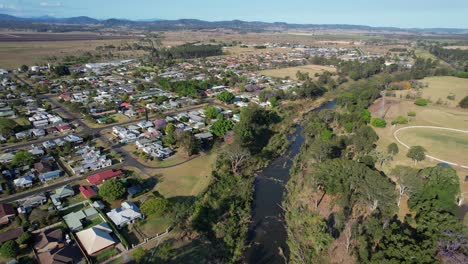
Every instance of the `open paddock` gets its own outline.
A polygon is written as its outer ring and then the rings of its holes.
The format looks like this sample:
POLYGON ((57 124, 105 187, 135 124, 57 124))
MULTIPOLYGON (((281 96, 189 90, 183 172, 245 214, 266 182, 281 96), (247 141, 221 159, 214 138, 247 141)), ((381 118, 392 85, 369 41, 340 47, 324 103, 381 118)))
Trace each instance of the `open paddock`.
POLYGON ((318 65, 314 65, 310 64, 312 65, 306 65, 302 66, 292 67, 277 69, 266 70, 260 71, 261 74, 277 78, 283 78, 288 77, 295 80, 297 79, 296 74, 299 71, 303 73, 309 73, 309 77, 314 77, 316 73, 321 73, 327 71, 332 72, 336 72, 336 69, 333 67, 318 65))
POLYGON ((422 97, 430 100, 434 103, 440 99, 441 103, 450 107, 456 107, 460 101, 462 99, 466 96, 468 96, 468 79, 448 76, 440 76, 438 77, 430 77, 424 78, 421 82, 426 87, 422 88, 418 91, 413 90, 404 90, 395 92, 398 97, 402 96, 404 98, 408 93, 415 94, 420 91, 422 97), (455 96, 455 100, 450 100, 447 98, 450 94, 455 96))

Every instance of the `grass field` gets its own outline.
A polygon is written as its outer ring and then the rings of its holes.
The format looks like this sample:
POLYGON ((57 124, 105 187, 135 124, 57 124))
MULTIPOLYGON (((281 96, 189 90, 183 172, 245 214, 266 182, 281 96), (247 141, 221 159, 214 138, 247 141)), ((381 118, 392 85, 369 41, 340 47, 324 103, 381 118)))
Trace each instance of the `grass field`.
MULTIPOLYGON (((412 101, 401 101, 400 104, 391 106, 385 117, 388 124, 386 128, 374 128, 379 137, 377 144, 377 148, 382 152, 387 152, 387 146, 391 143, 397 143, 399 147, 399 153, 393 157, 393 160, 385 165, 382 170, 391 177, 390 171, 397 165, 401 165, 419 168, 431 167, 436 165, 439 162, 433 162, 428 159, 416 164, 406 156, 407 152, 406 148, 396 142, 393 136, 393 132, 403 126, 399 125, 394 127, 389 124, 398 116, 407 116, 407 113, 411 111, 416 113, 416 117, 409 117, 410 121, 407 126, 415 126, 419 125, 426 126, 434 126, 468 130, 468 111, 456 108, 451 108, 433 105, 422 107, 416 106, 412 101)), ((401 131, 400 139, 407 144, 420 144, 427 148, 433 156, 444 159, 456 161, 459 159, 467 159, 466 148, 455 146, 457 148, 456 152, 451 152, 445 142, 451 140, 449 135, 440 134, 439 131, 433 130, 434 134, 427 135, 424 131, 419 137, 415 137, 418 142, 413 142, 405 137, 404 132, 410 132, 415 133, 410 130, 401 131), (429 144, 423 141, 428 140, 434 141, 437 137, 441 142, 429 144), (431 152, 438 151, 443 151, 437 154, 431 152)), ((459 177, 462 191, 465 195, 465 199, 468 198, 468 183, 464 182, 464 178, 468 175, 468 169, 464 169, 459 167, 454 167, 459 177)), ((408 211, 407 205, 402 205, 399 214, 402 218, 408 211)), ((456 139, 453 141, 462 140, 467 138, 462 136, 462 139, 456 139)), ((457 144, 453 142, 449 144, 457 144)))
POLYGON ((468 149, 468 133, 457 132, 453 131, 424 128, 413 128, 409 129, 403 130, 398 133, 399 139, 410 146, 415 146, 419 145, 424 147, 429 155, 445 160, 468 166, 468 157, 467 153, 468 149))
POLYGON ((317 65, 303 65, 305 66, 290 67, 288 68, 276 69, 260 71, 261 74, 278 78, 282 78, 289 77, 292 79, 297 80, 296 75, 297 71, 300 71, 304 73, 309 73, 309 76, 313 78, 316 73, 321 73, 325 71, 335 72, 336 70, 335 68, 327 66, 317 65))
MULTIPOLYGON (((70 55, 77 56, 85 52, 95 52, 97 46, 110 45, 118 46, 125 43, 132 43, 132 40, 82 40, 80 41, 47 41, 25 42, 0 42, 0 68, 13 69, 17 68, 23 64, 32 65, 46 63, 45 59, 50 56, 63 57, 70 55)), ((137 56, 143 53, 139 51, 113 51, 114 55, 119 55, 125 57, 137 56)))
MULTIPOLYGON (((433 103, 440 99, 444 105, 445 104, 450 107, 456 107, 460 101, 462 99, 466 96, 468 96, 468 79, 446 76, 440 77, 432 77, 424 78, 421 82, 429 86, 421 89, 422 95, 423 98, 430 99, 433 103), (446 98, 450 95, 455 95, 455 100, 450 100, 446 98)), ((410 90, 408 91, 397 91, 397 96, 402 95, 404 96, 408 93, 413 93, 415 92, 410 90)))
POLYGON ((156 190, 166 197, 185 196, 196 196, 206 188, 210 181, 214 162, 216 158, 216 154, 212 153, 194 159, 185 163, 172 168, 162 169, 156 169, 152 170, 158 177, 158 182, 156 186, 156 190))

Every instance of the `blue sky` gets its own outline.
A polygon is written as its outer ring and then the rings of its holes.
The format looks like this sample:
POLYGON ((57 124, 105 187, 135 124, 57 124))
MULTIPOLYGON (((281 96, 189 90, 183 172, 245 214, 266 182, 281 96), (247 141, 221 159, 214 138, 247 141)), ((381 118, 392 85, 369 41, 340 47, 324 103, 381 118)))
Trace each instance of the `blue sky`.
POLYGON ((108 18, 147 19, 157 18, 166 19, 193 18, 213 21, 239 19, 249 21, 281 22, 323 24, 355 24, 377 26, 417 27, 441 27, 468 28, 468 0, 307 0, 167 0, 0 0, 0 13, 22 16, 37 16, 48 15, 57 17, 86 16, 103 19, 108 18))

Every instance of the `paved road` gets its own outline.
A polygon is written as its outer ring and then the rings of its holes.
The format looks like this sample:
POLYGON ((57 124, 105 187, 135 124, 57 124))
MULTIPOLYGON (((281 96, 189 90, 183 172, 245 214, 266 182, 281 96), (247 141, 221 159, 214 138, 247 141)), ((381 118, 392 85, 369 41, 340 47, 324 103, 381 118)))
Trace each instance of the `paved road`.
POLYGON ((1 204, 2 203, 9 203, 29 197, 29 196, 54 190, 58 188, 69 184, 86 178, 87 176, 107 170, 120 168, 123 165, 119 164, 116 164, 116 165, 95 171, 91 172, 92 173, 85 174, 82 176, 75 176, 67 178, 64 180, 51 184, 46 184, 39 188, 30 191, 22 192, 17 194, 13 194, 5 198, 0 199, 1 204))

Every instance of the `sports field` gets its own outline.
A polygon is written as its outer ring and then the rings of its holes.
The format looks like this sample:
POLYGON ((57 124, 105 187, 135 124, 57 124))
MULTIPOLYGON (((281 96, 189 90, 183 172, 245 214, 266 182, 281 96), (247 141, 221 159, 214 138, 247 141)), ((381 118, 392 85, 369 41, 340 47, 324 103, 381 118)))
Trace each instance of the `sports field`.
POLYGON ((427 154, 443 160, 468 166, 468 133, 453 131, 436 129, 426 128, 412 128, 399 131, 397 136, 401 141, 410 146, 422 146, 427 150, 427 154))
POLYGON ((310 64, 312 65, 308 65, 293 67, 285 68, 260 71, 261 74, 268 76, 279 78, 283 78, 288 77, 292 79, 296 80, 296 73, 299 71, 303 73, 309 73, 309 76, 313 78, 316 73, 321 73, 325 71, 334 72, 337 70, 333 67, 318 65, 314 65, 310 64))

